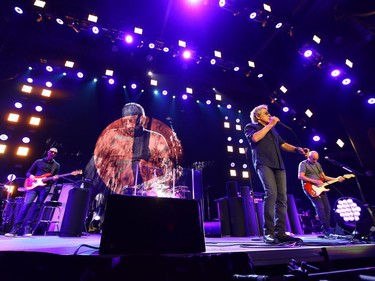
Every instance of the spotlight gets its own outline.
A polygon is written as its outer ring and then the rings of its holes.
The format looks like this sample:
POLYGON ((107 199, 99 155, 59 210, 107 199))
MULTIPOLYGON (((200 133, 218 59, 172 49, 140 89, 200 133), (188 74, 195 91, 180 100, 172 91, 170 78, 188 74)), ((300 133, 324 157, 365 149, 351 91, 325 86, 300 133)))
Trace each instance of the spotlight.
POLYGON ((363 235, 368 233, 371 227, 371 220, 367 211, 363 208, 362 203, 358 199, 350 197, 340 197, 335 203, 334 210, 335 220, 338 226, 347 234, 358 234, 363 235))

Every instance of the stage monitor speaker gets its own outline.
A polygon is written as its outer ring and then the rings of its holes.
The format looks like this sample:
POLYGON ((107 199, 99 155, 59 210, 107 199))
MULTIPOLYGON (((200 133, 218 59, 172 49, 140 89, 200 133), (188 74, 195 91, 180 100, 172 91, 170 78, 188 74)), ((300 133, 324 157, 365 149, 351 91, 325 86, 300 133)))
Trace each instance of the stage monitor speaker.
POLYGON ((174 253, 191 253, 204 252, 205 248, 204 229, 199 202, 195 200, 169 198, 132 196, 109 194, 107 201, 102 230, 99 253, 102 254, 119 255, 124 254, 151 254, 174 253))
POLYGON ((86 188, 74 188, 69 191, 68 198, 62 223, 60 231, 59 236, 66 237, 77 237, 81 236, 84 230, 84 226, 88 208, 89 198, 89 190, 86 188))

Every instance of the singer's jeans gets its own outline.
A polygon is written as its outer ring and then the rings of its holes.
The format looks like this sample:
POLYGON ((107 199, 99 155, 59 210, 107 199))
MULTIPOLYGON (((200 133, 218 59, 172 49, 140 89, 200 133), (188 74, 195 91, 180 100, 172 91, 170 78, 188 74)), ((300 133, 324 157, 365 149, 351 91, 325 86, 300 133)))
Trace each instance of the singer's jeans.
POLYGON ((287 195, 286 174, 285 170, 279 169, 273 169, 263 165, 258 165, 257 169, 257 173, 262 183, 265 193, 263 205, 264 231, 264 235, 279 233, 280 234, 284 234, 286 230, 287 201, 287 195))
POLYGON ((321 193, 321 195, 317 197, 313 197, 308 194, 303 187, 303 189, 306 195, 307 195, 311 202, 314 207, 320 222, 324 230, 328 230, 331 226, 331 209, 327 194, 326 192, 321 193))

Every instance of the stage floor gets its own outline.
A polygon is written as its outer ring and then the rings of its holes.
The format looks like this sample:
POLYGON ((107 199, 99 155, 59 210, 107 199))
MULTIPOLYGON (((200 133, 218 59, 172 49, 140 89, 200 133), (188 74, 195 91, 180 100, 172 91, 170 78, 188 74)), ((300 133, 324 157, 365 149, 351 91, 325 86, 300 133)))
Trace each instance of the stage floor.
MULTIPOLYGON (((266 245, 260 237, 205 237, 206 251, 201 253, 171 254, 161 254, 160 256, 170 259, 194 258, 198 260, 211 260, 215 257, 223 256, 230 257, 231 264, 237 262, 238 257, 245 258, 247 263, 251 262, 252 273, 273 275, 274 280, 280 280, 275 277, 288 274, 287 266, 294 260, 297 267, 303 263, 319 268, 311 271, 319 272, 322 264, 331 263, 329 271, 338 270, 349 270, 353 272, 359 268, 365 267, 372 270, 372 266, 375 266, 375 244, 358 240, 354 240, 347 237, 338 236, 327 239, 316 235, 298 235, 303 241, 302 245, 287 244, 273 245, 266 245)), ((63 263, 69 263, 67 257, 81 257, 96 259, 100 258, 103 263, 113 263, 113 259, 118 257, 100 255, 99 250, 101 234, 89 234, 78 237, 38 236, 26 237, 22 236, 10 237, 0 236, 0 254, 3 259, 0 264, 3 270, 8 270, 9 280, 22 280, 22 278, 14 279, 8 268, 4 268, 7 264, 2 261, 7 260, 9 266, 10 260, 22 260, 31 255, 33 259, 45 258, 52 255, 59 256, 63 263)), ((181 280, 168 277, 168 280, 181 280)), ((340 280, 331 278, 326 280, 340 280)), ((128 259, 131 255, 125 255, 128 259)), ((137 259, 142 259, 138 255, 137 259)), ((148 256, 148 261, 152 258, 148 256)), ((217 266, 221 265, 222 261, 217 266)))

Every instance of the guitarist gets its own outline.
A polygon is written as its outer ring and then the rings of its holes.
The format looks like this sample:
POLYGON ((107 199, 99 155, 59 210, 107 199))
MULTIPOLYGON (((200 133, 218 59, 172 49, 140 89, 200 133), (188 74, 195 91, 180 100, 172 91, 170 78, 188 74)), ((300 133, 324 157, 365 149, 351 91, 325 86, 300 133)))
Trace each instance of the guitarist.
MULTIPOLYGON (((318 162, 319 158, 318 152, 314 151, 310 151, 307 159, 300 162, 298 169, 298 177, 302 182, 303 190, 306 195, 310 200, 316 211, 319 221, 320 221, 323 234, 327 237, 335 232, 331 226, 331 209, 327 194, 327 192, 323 192, 318 196, 313 196, 306 190, 305 185, 306 183, 310 183, 316 186, 320 186, 327 181, 334 180, 337 178, 330 177, 325 174, 320 163, 318 162)), ((336 179, 340 182, 346 179, 343 177, 339 177, 336 179)))
POLYGON ((24 236, 31 236, 37 224, 38 216, 41 206, 44 202, 49 192, 54 181, 58 179, 58 175, 60 167, 60 164, 54 159, 58 152, 56 148, 53 147, 48 150, 46 157, 39 159, 35 161, 27 172, 26 175, 30 181, 34 180, 38 177, 49 173, 53 180, 46 182, 45 181, 46 185, 38 186, 26 192, 24 203, 19 213, 16 218, 13 226, 10 232, 5 234, 5 236, 10 237, 16 236, 21 226, 25 225, 24 236), (35 208, 31 208, 32 204, 37 197, 35 208), (28 219, 25 223, 25 217, 28 217, 28 219), (30 208, 31 212, 32 211, 29 215, 28 213, 30 208))

